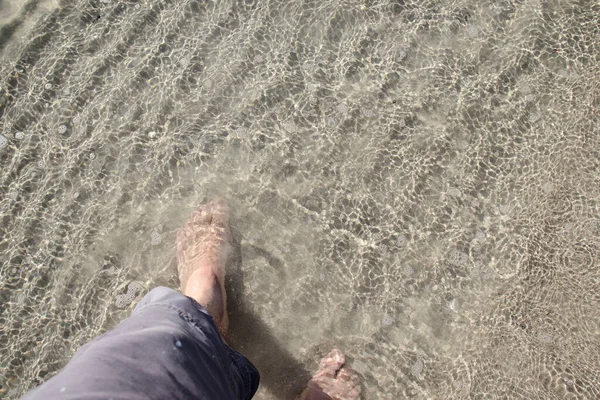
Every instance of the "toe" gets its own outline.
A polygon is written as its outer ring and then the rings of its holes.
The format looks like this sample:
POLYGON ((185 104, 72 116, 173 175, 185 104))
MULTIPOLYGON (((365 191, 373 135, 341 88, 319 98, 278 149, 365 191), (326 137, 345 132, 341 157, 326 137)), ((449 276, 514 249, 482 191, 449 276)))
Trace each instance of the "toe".
POLYGON ((212 223, 224 227, 228 225, 229 221, 229 209, 227 204, 224 199, 220 198, 215 198, 210 204, 212 208, 212 212, 213 216, 212 223))
POLYGON ((176 240, 177 248, 179 249, 183 248, 183 246, 185 242, 187 237, 186 233, 184 229, 179 229, 176 234, 176 240))
POLYGON ((343 353, 337 349, 333 349, 320 363, 320 368, 317 376, 335 377, 345 361, 343 353))
POLYGON ((210 224, 212 217, 212 208, 210 202, 209 204, 201 206, 192 213, 192 217, 190 219, 191 225, 206 225, 210 224))
POLYGON ((344 364, 345 360, 344 354, 339 350, 337 349, 333 349, 322 361, 322 363, 335 364, 339 367, 344 364))
POLYGON ((360 382, 360 378, 357 372, 351 368, 344 366, 340 371, 337 376, 344 381, 349 382, 355 385, 359 383, 360 382))
POLYGON ((361 389, 360 385, 357 385, 348 392, 347 393, 345 397, 347 399, 359 399, 359 397, 361 393, 361 389))

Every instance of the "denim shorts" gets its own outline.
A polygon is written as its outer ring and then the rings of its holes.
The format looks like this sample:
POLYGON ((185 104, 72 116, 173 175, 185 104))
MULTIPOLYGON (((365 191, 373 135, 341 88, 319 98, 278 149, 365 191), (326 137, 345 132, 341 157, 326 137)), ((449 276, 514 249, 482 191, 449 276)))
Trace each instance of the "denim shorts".
POLYGON ((260 379, 259 373, 249 360, 228 346, 222 339, 214 322, 206 310, 193 299, 167 287, 157 287, 148 293, 136 306, 131 316, 114 328, 81 347, 62 371, 39 386, 31 390, 21 398, 26 400, 43 399, 101 399, 105 400, 158 399, 191 399, 226 400, 233 399, 250 400, 257 391, 260 379))

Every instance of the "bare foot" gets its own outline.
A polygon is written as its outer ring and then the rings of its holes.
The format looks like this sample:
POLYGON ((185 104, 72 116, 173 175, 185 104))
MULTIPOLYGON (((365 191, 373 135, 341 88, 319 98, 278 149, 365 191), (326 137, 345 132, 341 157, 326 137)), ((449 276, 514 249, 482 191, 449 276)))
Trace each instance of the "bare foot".
POLYGON ((184 294, 193 298, 205 307, 223 334, 228 330, 228 319, 226 307, 226 294, 224 285, 227 259, 231 256, 233 248, 233 239, 229 225, 229 208, 223 199, 217 198, 199 207, 191 216, 182 229, 177 232, 177 244, 178 272, 182 290, 184 294))
POLYGON ((334 349, 321 361, 319 370, 308 383, 307 387, 301 395, 299 400, 359 400, 361 391, 360 379, 356 371, 344 365, 346 359, 340 350, 334 349))

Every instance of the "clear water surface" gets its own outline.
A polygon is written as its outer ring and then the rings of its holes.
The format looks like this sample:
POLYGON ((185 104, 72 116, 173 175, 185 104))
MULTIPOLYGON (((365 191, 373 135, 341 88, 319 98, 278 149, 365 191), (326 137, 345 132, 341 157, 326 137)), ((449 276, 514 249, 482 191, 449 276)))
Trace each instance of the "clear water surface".
POLYGON ((238 348, 256 363, 264 377, 257 399, 289 399, 315 369, 319 358, 335 346, 343 350, 363 379, 365 399, 600 399, 600 205, 600 36, 599 1, 531 0, 356 0, 282 1, 118 0, 0 1, 0 11, 0 398, 14 399, 55 374, 80 346, 125 319, 144 293, 158 285, 176 287, 174 234, 196 206, 217 194, 230 200, 235 228, 242 237, 242 263, 230 272, 233 328, 238 348))

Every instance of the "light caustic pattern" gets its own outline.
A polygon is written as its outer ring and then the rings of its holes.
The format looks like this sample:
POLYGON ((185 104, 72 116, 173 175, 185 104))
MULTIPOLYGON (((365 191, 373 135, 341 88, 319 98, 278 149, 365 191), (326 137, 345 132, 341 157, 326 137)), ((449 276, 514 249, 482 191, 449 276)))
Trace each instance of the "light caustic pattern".
MULTIPOLYGON (((174 265, 176 231, 199 203, 217 194, 230 199, 234 224, 242 236, 243 284, 235 294, 268 328, 259 335, 270 335, 309 372, 325 349, 337 347, 347 353, 362 376, 365 398, 525 398, 530 399, 599 398, 599 296, 600 215, 599 152, 600 43, 597 2, 472 0, 440 1, 287 1, 284 8, 268 1, 73 1, 53 9, 47 4, 0 20, 7 27, 0 42, 0 290, 3 301, 0 328, 0 397, 14 398, 55 374, 77 348, 127 317, 138 288, 122 293, 130 281, 142 281, 147 289, 160 285, 178 287, 174 265)), ((279 388, 265 380, 257 398, 280 398, 279 388)), ((258 357, 259 368, 272 371, 268 363, 258 357)))

